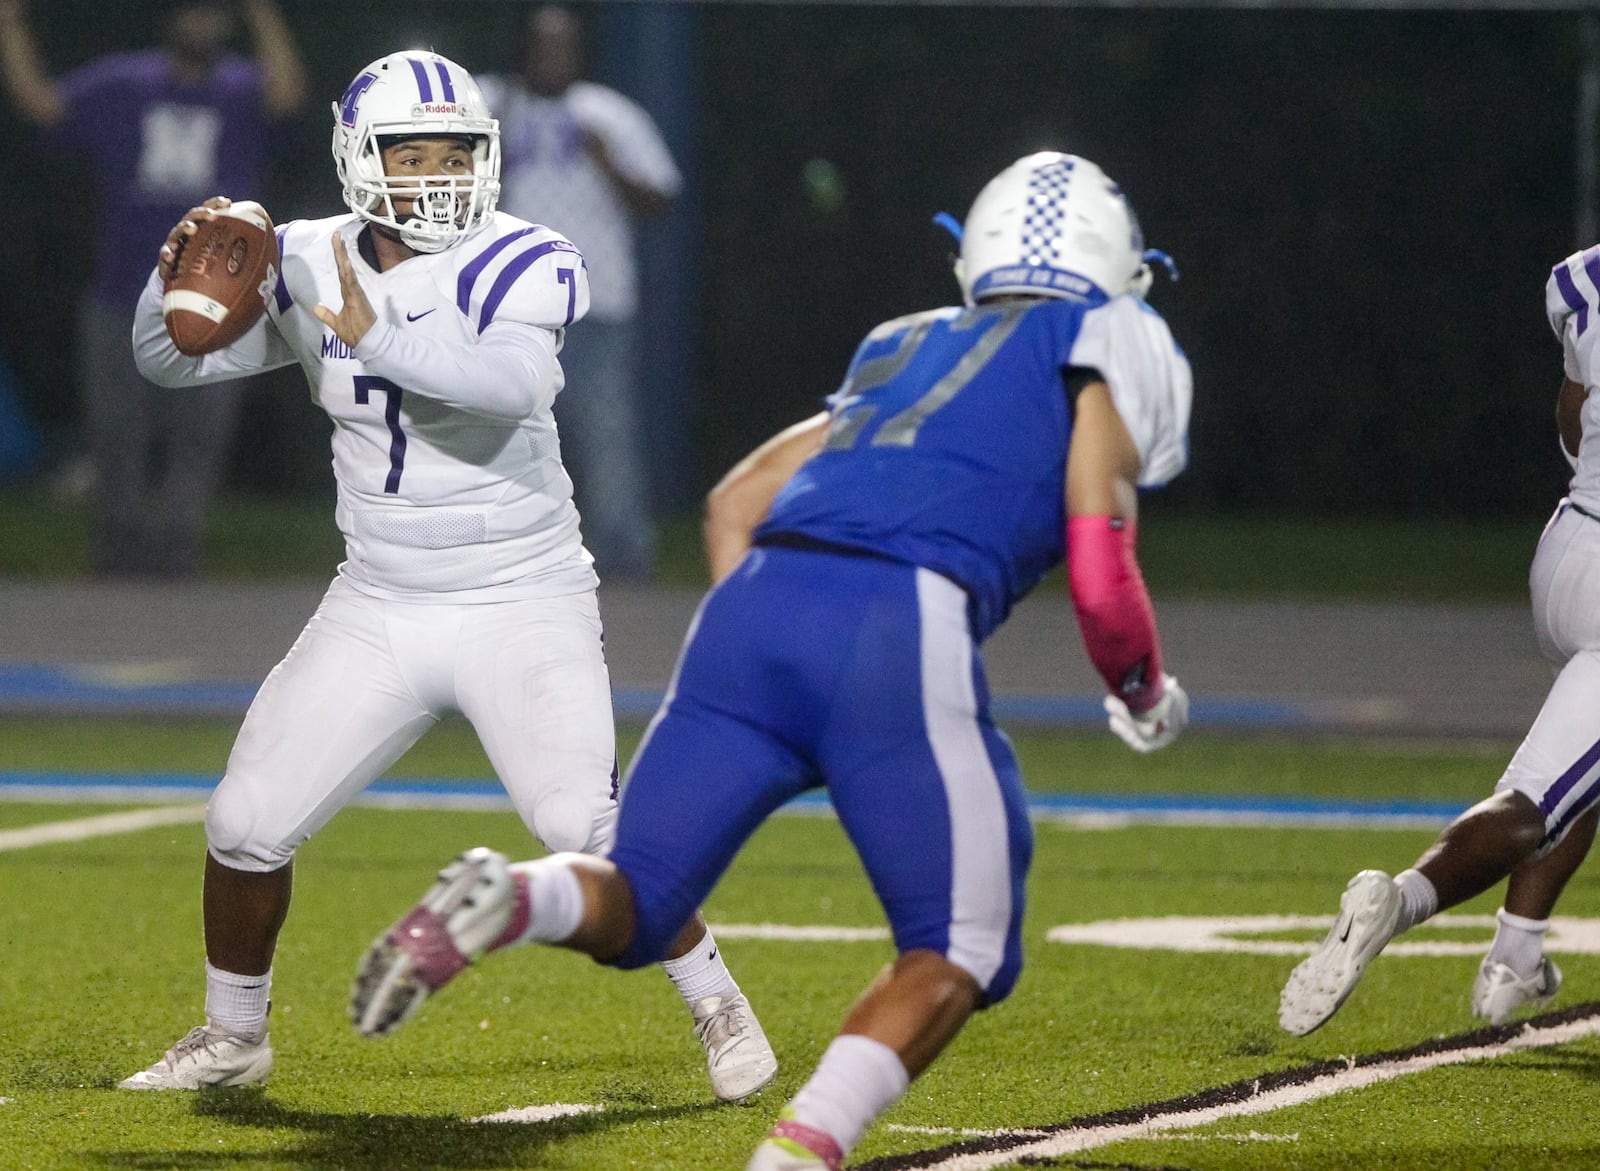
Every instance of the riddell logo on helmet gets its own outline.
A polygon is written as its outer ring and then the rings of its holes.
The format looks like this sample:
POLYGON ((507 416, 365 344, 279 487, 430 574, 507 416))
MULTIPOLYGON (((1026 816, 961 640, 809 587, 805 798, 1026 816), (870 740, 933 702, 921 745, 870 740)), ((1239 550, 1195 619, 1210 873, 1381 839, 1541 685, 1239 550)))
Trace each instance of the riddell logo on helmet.
POLYGON ((412 113, 414 117, 424 115, 456 115, 460 113, 459 105, 453 103, 424 103, 413 107, 412 113))

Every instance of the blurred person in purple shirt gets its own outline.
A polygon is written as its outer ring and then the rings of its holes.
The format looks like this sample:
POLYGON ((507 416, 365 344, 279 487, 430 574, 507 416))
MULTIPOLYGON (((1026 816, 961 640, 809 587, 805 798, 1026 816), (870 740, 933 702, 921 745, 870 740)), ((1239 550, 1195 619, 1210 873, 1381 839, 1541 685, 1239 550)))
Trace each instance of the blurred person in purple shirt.
POLYGON ((0 0, 0 79, 17 113, 43 130, 49 147, 87 156, 100 200, 94 269, 81 304, 78 339, 81 402, 95 503, 90 564, 102 576, 182 577, 197 571, 206 506, 221 478, 240 405, 239 384, 184 390, 158 388, 137 374, 130 342, 133 308, 148 276, 150 254, 185 211, 219 191, 237 199, 260 198, 274 124, 298 114, 305 104, 306 75, 285 22, 273 0, 173 0, 163 5, 161 47, 100 56, 58 79, 50 77, 27 20, 25 0, 0 0), (254 40, 254 60, 228 51, 241 20, 254 40))

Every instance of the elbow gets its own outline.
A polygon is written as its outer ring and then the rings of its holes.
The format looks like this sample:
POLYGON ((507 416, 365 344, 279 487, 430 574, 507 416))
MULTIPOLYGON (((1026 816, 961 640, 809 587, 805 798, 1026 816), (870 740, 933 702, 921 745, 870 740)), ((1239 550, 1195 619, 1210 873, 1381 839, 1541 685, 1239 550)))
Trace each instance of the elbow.
POLYGON ((147 348, 136 346, 134 352, 135 364, 140 375, 150 382, 165 388, 175 388, 192 384, 192 369, 186 369, 185 364, 194 364, 196 360, 182 358, 173 347, 170 354, 154 352, 147 348))

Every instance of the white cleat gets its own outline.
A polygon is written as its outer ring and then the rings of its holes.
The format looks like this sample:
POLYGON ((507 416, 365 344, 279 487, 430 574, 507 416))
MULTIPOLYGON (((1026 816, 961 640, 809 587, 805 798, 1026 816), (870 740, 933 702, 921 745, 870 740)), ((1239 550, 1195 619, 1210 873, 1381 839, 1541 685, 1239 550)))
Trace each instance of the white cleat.
POLYGON ((1280 995, 1279 1018, 1281 1028, 1295 1035, 1307 1035, 1326 1022, 1350 995, 1366 968, 1394 934, 1400 907, 1400 893, 1392 877, 1378 870, 1364 870, 1351 879, 1340 901, 1340 913, 1333 927, 1309 957, 1293 970, 1280 995))
POLYGON ((1473 1016, 1487 1019, 1494 1025, 1504 1024, 1519 1009, 1526 1006, 1539 1007, 1549 1002, 1561 988, 1563 973, 1550 957, 1542 957, 1538 968, 1532 976, 1523 977, 1506 964, 1485 959, 1481 965, 1472 990, 1471 1009, 1473 1016))
POLYGON ((527 904, 523 886, 510 872, 507 856, 480 846, 462 854, 439 872, 438 879, 413 909, 374 942, 358 968, 348 1015, 359 1031, 366 1036, 385 1036, 409 1018, 428 996, 505 938, 514 921, 526 922, 527 904))
POLYGON ((845 1154, 832 1138, 819 1130, 799 1123, 788 1117, 788 1109, 770 1131, 746 1165, 746 1171, 841 1171, 845 1154))
POLYGON ((696 1034, 706 1051, 708 1071, 714 1092, 721 1101, 736 1102, 755 1094, 773 1081, 778 1069, 777 1059, 745 996, 740 994, 731 998, 712 997, 699 1001, 692 1008, 696 1034))
POLYGON ((157 1063, 121 1081, 117 1088, 129 1090, 197 1090, 214 1087, 235 1087, 265 1083, 272 1068, 273 1054, 267 1033, 253 1039, 199 1025, 183 1037, 157 1063))

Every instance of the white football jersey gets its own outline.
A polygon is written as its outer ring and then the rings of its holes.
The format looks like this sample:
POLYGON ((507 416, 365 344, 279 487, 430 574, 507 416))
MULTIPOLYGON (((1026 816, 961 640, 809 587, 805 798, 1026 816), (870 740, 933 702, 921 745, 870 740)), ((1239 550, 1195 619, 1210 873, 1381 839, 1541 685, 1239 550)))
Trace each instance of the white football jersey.
POLYGON ((339 572, 360 591, 387 598, 460 600, 560 595, 594 587, 596 579, 581 540, 570 480, 563 467, 551 406, 564 381, 557 357, 565 328, 582 317, 590 303, 584 257, 559 233, 497 212, 486 229, 439 253, 419 254, 380 274, 363 259, 356 244, 365 224, 353 215, 289 223, 278 228, 282 269, 265 317, 238 343, 214 354, 188 359, 173 347, 162 324, 156 276, 142 297, 134 332, 135 352, 145 376, 169 386, 201 383, 300 362, 314 397, 333 421, 333 460, 338 489, 337 519, 348 552, 339 572), (312 313, 318 303, 336 310, 343 301, 332 248, 340 237, 378 321, 352 350, 312 313))
POLYGON ((1582 437, 1568 496, 1583 510, 1600 515, 1600 353, 1600 245, 1570 256, 1553 267, 1546 288, 1546 313, 1551 326, 1563 345, 1565 377, 1584 386, 1587 393, 1581 413, 1582 437))

